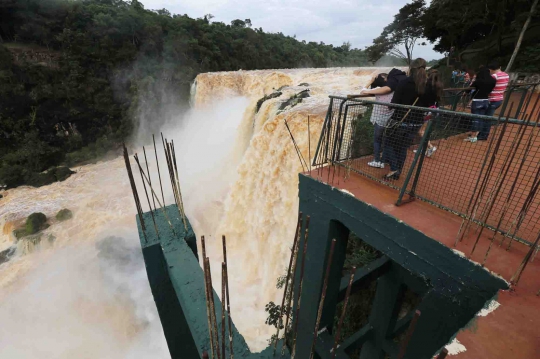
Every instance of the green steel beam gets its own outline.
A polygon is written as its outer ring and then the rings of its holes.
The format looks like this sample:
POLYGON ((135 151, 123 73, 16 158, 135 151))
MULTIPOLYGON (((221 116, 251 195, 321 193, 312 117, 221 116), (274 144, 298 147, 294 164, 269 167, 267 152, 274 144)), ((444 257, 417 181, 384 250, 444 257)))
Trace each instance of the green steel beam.
MULTIPOLYGON (((367 283, 387 272, 390 266, 391 262, 389 258, 384 256, 363 267, 356 270, 354 280, 351 289, 351 295, 357 292, 367 283)), ((349 282, 350 275, 346 275, 342 277, 340 287, 338 298, 339 303, 344 300, 349 282)))

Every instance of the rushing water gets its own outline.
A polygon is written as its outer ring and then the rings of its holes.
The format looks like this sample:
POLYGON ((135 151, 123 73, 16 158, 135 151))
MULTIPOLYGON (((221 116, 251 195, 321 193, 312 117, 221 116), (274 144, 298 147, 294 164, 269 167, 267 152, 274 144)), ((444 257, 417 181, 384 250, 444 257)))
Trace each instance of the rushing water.
MULTIPOLYGON (((195 109, 163 126, 164 135, 175 142, 187 214, 197 234, 209 237, 209 255, 216 271, 221 260, 220 240, 211 240, 227 234, 230 266, 231 304, 235 323, 253 351, 263 349, 274 330, 265 324, 264 305, 270 301, 279 302, 281 292, 275 288, 276 278, 285 272, 296 219, 298 175, 302 168, 283 122, 287 120, 304 157, 313 156, 328 103, 328 94, 347 94, 361 88, 378 69, 333 69, 268 70, 203 74, 198 76, 192 100, 195 109), (308 87, 312 96, 295 106, 278 112, 279 104, 308 87), (265 101, 259 111, 255 113, 257 100, 283 86, 281 97, 265 101), (310 115, 310 149, 308 145, 307 119, 310 115)), ((0 202, 0 251, 17 245, 16 255, 0 269, 0 358, 119 358, 166 358, 168 354, 162 331, 146 279, 135 227, 135 210, 122 158, 74 168, 77 173, 65 181, 40 188, 21 187, 6 192, 0 202), (50 219, 51 227, 44 231, 41 243, 36 245, 23 241, 15 242, 12 232, 31 212, 44 212, 50 219), (57 224, 53 216, 63 207, 73 211, 74 219, 57 224)), ((140 133, 133 149, 152 143, 149 134, 140 133)), ((155 163, 153 150, 147 147, 151 171, 155 163)), ((172 195, 167 193, 167 202, 172 204, 172 195)))

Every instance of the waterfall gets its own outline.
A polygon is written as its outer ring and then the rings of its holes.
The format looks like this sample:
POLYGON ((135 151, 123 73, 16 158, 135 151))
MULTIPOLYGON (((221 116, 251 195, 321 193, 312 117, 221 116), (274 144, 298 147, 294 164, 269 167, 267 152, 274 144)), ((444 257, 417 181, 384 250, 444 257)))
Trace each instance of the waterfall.
MULTIPOLYGON (((215 278, 220 278, 221 234, 227 235, 232 314, 236 325, 253 351, 264 349, 275 329, 265 324, 264 306, 270 301, 280 302, 282 292, 276 288, 276 279, 285 272, 297 216, 298 202, 298 175, 302 168, 283 122, 287 120, 302 154, 308 163, 313 156, 328 105, 328 94, 344 95, 355 92, 366 84, 374 73, 384 70, 376 68, 315 69, 244 71, 200 74, 193 84, 191 96, 193 109, 163 126, 164 136, 175 141, 181 183, 187 214, 198 236, 206 235, 215 278), (298 101, 289 100, 307 88, 311 96, 298 101), (308 115, 310 119, 309 138, 307 123, 308 115)), ((111 262, 103 262, 101 243, 111 236, 122 238, 111 242, 130 253, 139 247, 135 224, 135 209, 122 157, 72 169, 78 172, 65 181, 39 188, 21 187, 6 191, 0 201, 0 251, 15 245, 11 231, 33 212, 45 212, 51 225, 43 234, 43 239, 54 238, 54 242, 38 246, 18 243, 15 257, 0 266, 0 321, 11 324, 18 317, 29 318, 0 332, 0 348, 11 348, 6 357, 0 350, 0 358, 35 358, 39 357, 78 358, 140 357, 136 353, 145 353, 144 358, 167 357, 166 345, 144 272, 144 264, 140 256, 130 255, 125 265, 121 256, 111 262), (54 220, 55 213, 64 208, 73 210, 74 218, 64 222, 54 220), (42 329, 39 333, 27 329, 31 326, 42 329)), ((134 137, 142 142, 132 144, 140 155, 145 144, 152 174, 157 180, 151 135, 142 133, 134 137)), ((166 170, 163 150, 159 148, 162 179, 166 170)), ((173 203, 172 193, 166 192, 166 203, 173 203)), ((149 210, 144 198, 143 208, 149 210)))

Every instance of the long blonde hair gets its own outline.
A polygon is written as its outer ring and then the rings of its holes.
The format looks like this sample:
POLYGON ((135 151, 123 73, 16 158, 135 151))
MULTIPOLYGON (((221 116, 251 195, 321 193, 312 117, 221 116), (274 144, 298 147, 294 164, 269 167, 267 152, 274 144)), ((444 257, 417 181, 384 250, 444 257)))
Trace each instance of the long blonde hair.
POLYGON ((422 58, 418 58, 413 60, 410 66, 410 74, 413 78, 414 82, 415 82, 416 90, 419 96, 424 94, 425 92, 427 80, 427 74, 426 70, 427 62, 422 58))

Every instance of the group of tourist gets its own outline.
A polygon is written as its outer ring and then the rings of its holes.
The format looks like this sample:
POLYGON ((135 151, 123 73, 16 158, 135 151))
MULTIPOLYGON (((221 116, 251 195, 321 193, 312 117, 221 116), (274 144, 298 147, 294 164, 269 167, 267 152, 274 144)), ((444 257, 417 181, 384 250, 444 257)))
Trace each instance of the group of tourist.
MULTIPOLYGON (((377 168, 385 168, 385 164, 390 164, 390 172, 383 177, 387 180, 398 180, 407 158, 407 149, 412 145, 415 138, 418 134, 423 135, 427 123, 431 118, 431 112, 417 108, 437 108, 442 96, 443 86, 439 72, 435 69, 427 70, 427 64, 424 59, 418 58, 411 63, 409 73, 394 68, 388 74, 384 73, 378 74, 371 84, 370 89, 362 89, 361 94, 376 96, 376 101, 401 105, 415 106, 412 108, 390 107, 382 105, 374 105, 370 119, 374 126, 374 159, 367 165, 377 168)), ((470 86, 475 90, 474 97, 471 107, 471 113, 480 115, 493 116, 495 112, 502 104, 504 93, 509 82, 509 75, 502 72, 499 63, 492 62, 487 66, 479 69, 470 86)), ((491 122, 476 118, 473 122, 473 133, 465 140, 472 143, 487 139, 490 131, 491 122)), ((431 157, 437 148, 428 141, 426 152, 426 157, 431 157)))
MULTIPOLYGON (((374 105, 371 120, 375 125, 374 148, 374 160, 367 165, 372 167, 384 168, 386 163, 390 165, 390 171, 384 179, 399 179, 407 154, 407 150, 413 142, 416 135, 423 129, 424 123, 430 116, 423 111, 401 108, 392 108, 382 105, 374 105), (381 156, 381 150, 384 145, 384 150, 381 156)), ((396 104, 428 108, 435 107, 440 100, 443 86, 439 74, 436 70, 427 71, 427 64, 424 59, 418 58, 411 63, 409 75, 395 68, 387 74, 379 74, 369 89, 362 90, 362 94, 376 95, 376 101, 396 104)), ((435 151, 435 147, 431 146, 428 150, 429 156, 435 151)))

